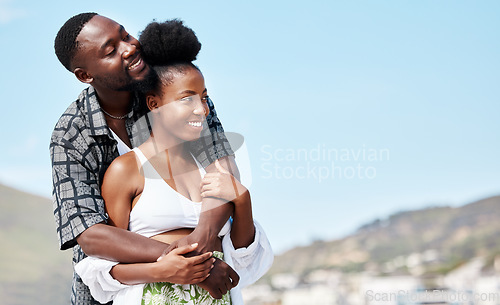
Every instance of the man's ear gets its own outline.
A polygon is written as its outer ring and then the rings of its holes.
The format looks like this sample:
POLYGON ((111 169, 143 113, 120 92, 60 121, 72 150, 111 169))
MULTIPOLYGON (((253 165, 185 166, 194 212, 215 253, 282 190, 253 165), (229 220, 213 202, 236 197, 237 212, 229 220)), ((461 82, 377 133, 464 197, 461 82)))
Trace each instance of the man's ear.
POLYGON ((146 103, 149 110, 152 111, 158 108, 158 102, 159 96, 155 94, 151 93, 148 93, 146 97, 146 103))
POLYGON ((84 83, 88 83, 89 84, 93 81, 93 77, 83 69, 81 68, 75 68, 74 73, 78 80, 84 83))

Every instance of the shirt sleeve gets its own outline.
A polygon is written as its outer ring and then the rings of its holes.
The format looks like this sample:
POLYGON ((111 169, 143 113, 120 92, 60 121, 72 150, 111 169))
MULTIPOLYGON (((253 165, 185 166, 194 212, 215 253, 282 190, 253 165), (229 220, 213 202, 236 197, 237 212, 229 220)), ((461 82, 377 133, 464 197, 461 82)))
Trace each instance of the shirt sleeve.
POLYGON ((122 284, 111 276, 110 272, 111 268, 119 263, 110 261, 93 257, 87 257, 75 265, 75 271, 81 278, 84 284, 88 286, 94 299, 103 304, 112 301, 121 290, 130 287, 130 286, 122 284))
POLYGON ((255 232, 254 241, 247 247, 235 249, 229 234, 225 235, 222 242, 225 260, 227 255, 231 257, 228 261, 232 264, 230 264, 240 277, 238 287, 243 288, 254 283, 267 272, 273 263, 274 257, 270 243, 262 227, 254 220, 255 232))
POLYGON ((60 248, 62 250, 68 249, 76 245, 76 237, 88 228, 97 223, 105 222, 107 218, 104 208, 104 202, 101 196, 97 175, 98 170, 93 169, 93 165, 90 157, 91 153, 87 146, 83 153, 70 143, 61 144, 53 143, 50 148, 50 152, 52 164, 53 188, 53 206, 60 248))
POLYGON ((218 117, 213 103, 209 97, 207 102, 210 112, 206 119, 206 125, 199 139, 190 143, 190 150, 193 155, 203 167, 206 167, 216 160, 229 155, 234 155, 234 153, 224 131, 221 123, 218 117))

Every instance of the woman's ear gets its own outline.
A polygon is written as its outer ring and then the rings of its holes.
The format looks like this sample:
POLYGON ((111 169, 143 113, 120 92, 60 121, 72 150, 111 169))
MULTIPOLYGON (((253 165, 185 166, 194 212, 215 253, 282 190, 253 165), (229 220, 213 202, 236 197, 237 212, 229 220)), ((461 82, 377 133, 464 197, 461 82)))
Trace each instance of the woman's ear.
POLYGON ((155 94, 151 93, 146 96, 146 103, 149 110, 152 111, 158 108, 158 102, 159 96, 158 96, 155 94))
POLYGON ((81 68, 75 68, 75 70, 73 71, 78 80, 84 83, 86 83, 90 84, 93 80, 93 78, 88 72, 81 68))

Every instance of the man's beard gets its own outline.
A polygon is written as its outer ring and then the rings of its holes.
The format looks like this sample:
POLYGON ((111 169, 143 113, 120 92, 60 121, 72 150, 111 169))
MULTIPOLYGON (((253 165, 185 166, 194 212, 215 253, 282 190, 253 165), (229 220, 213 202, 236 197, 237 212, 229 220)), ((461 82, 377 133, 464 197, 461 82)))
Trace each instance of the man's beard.
POLYGON ((123 91, 135 91, 140 92, 144 94, 153 90, 154 90, 159 80, 157 74, 154 70, 155 69, 150 68, 147 74, 144 79, 137 81, 132 82, 126 86, 125 86, 123 91))
POLYGON ((146 76, 141 80, 133 80, 127 73, 125 77, 114 77, 110 76, 102 77, 94 77, 106 87, 115 91, 128 91, 126 92, 136 91, 144 93, 148 92, 154 89, 158 80, 156 73, 151 67, 146 76))

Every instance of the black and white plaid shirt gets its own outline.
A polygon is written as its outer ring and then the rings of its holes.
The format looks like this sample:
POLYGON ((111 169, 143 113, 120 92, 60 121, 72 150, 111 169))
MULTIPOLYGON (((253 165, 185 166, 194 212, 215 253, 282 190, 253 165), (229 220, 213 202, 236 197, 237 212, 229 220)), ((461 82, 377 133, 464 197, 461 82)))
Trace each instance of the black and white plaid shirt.
MULTIPOLYGON (((71 104, 58 121, 52 134, 50 146, 50 153, 52 164, 53 188, 53 208, 61 251, 73 247, 73 264, 77 263, 86 256, 76 242, 76 237, 88 228, 97 223, 106 222, 107 218, 100 188, 105 171, 114 159, 119 156, 117 148, 117 141, 113 138, 97 99, 94 88, 90 86, 82 92, 77 100, 71 104)), ((210 111, 207 121, 211 136, 206 136, 195 142, 191 143, 191 152, 203 166, 207 166, 218 158, 234 154, 226 138, 221 124, 217 117, 213 104, 209 99, 208 104, 210 111)), ((135 124, 147 114, 147 109, 136 94, 132 110, 126 119, 126 129, 133 146, 137 146, 149 137, 149 126, 140 128, 141 124, 135 124)), ((85 286, 78 275, 74 272, 71 299, 71 304, 86 305, 100 304, 93 299, 87 286, 85 286)))

